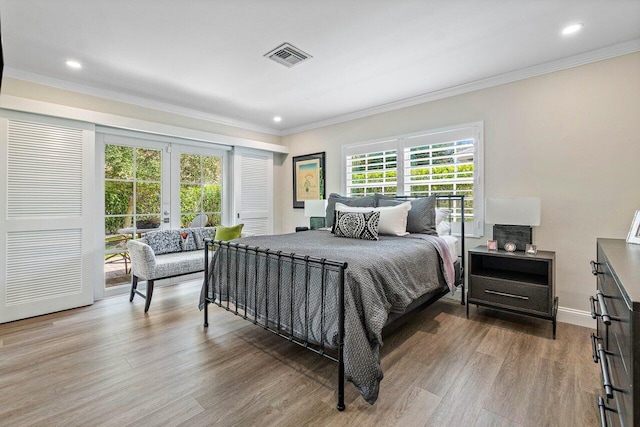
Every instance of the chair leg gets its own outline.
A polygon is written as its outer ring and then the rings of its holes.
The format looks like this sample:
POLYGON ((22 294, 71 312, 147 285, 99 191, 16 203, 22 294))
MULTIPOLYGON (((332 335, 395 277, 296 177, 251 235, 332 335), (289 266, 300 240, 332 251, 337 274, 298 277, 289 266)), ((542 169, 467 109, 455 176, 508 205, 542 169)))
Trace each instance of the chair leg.
POLYGON ((130 295, 130 302, 132 302, 134 298, 135 294, 135 290, 137 289, 138 279, 138 277, 134 275, 132 275, 132 285, 130 295))
POLYGON ((152 280, 147 280, 147 290, 146 297, 145 308, 144 312, 147 313, 149 309, 153 293, 154 285, 154 281, 152 280))

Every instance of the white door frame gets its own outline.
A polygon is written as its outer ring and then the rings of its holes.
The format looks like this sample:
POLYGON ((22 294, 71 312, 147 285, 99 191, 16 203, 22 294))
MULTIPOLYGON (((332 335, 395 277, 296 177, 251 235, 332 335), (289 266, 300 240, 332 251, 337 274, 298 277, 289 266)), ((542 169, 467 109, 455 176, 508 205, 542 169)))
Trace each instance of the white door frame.
MULTIPOLYGON (((162 214, 161 229, 180 228, 180 174, 179 153, 188 153, 219 156, 223 157, 222 221, 227 221, 231 214, 231 177, 229 165, 229 155, 230 147, 163 136, 116 129, 98 127, 96 135, 96 193, 98 200, 96 204, 95 225, 97 239, 94 282, 94 296, 96 300, 115 295, 123 294, 130 291, 130 285, 124 285, 105 289, 104 282, 104 243, 105 229, 104 225, 105 197, 104 189, 105 145, 111 144, 162 150, 162 214)), ((154 285, 158 287, 198 278, 203 273, 196 273, 176 278, 156 281, 154 285)))

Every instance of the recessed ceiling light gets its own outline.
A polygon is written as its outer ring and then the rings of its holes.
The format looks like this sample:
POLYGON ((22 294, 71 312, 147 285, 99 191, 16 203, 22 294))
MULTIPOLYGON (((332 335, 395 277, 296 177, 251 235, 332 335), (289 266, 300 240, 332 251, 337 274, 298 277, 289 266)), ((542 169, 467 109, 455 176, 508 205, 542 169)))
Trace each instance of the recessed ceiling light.
POLYGON ((66 64, 69 68, 76 69, 80 69, 82 68, 82 64, 80 62, 73 60, 68 60, 67 59, 66 64))
POLYGON ((562 34, 564 35, 568 35, 573 34, 579 31, 584 27, 584 23, 577 23, 568 26, 562 30, 562 34))
POLYGON ((279 116, 275 116, 273 119, 274 122, 278 123, 282 121, 282 118, 279 116))

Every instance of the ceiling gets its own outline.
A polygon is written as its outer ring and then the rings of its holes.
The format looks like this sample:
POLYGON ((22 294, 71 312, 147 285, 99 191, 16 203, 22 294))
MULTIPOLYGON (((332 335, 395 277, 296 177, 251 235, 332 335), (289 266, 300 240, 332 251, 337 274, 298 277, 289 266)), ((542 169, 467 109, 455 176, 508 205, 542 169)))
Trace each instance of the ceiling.
POLYGON ((0 0, 0 12, 5 59, 5 75, 114 99, 177 112, 277 134, 284 134, 400 106, 426 96, 464 87, 510 73, 530 69, 595 50, 640 51, 640 0, 302 0, 179 0, 0 0), (287 41, 313 57, 289 69, 262 56, 287 41), (562 28, 576 22, 585 23, 582 31, 571 36, 561 36, 562 28), (64 64, 69 58, 82 62, 83 68, 75 71, 64 64), (279 124, 272 121, 275 115, 283 117, 279 124))

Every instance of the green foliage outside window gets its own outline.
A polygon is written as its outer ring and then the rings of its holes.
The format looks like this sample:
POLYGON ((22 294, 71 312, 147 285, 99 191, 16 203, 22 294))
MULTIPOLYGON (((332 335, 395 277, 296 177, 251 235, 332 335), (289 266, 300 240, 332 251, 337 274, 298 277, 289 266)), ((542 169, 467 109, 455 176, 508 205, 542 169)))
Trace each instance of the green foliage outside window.
MULTIPOLYGON (((118 229, 134 227, 134 221, 140 229, 160 223, 162 207, 162 151, 158 150, 112 145, 105 145, 105 224, 106 235, 117 234, 118 229)), ((216 225, 220 223, 222 206, 222 165, 220 157, 185 154, 181 154, 181 226, 186 227, 200 212, 208 215, 208 225, 216 225)))

